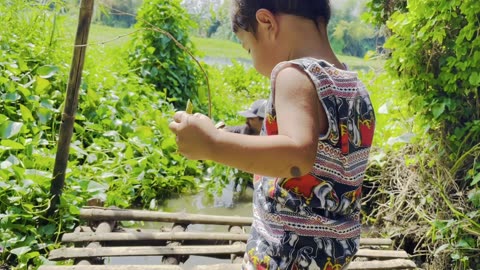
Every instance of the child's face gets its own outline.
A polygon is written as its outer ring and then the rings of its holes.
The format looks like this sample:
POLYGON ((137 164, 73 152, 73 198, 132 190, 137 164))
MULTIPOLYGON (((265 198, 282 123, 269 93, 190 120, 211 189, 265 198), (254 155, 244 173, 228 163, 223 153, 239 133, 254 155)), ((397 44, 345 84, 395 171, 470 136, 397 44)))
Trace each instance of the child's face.
POLYGON ((261 38, 260 33, 257 33, 257 36, 250 32, 240 29, 236 34, 239 39, 241 43, 243 48, 250 54, 252 58, 253 64, 256 70, 265 76, 269 76, 270 72, 268 66, 267 56, 268 54, 268 50, 266 50, 265 42, 262 42, 261 38))
POLYGON ((277 63, 281 61, 279 58, 278 47, 272 40, 269 36, 270 33, 262 28, 259 28, 255 35, 252 33, 241 29, 236 32, 236 34, 240 41, 244 49, 248 51, 252 58, 254 67, 258 72, 267 77, 270 77, 272 69, 274 68, 277 63))

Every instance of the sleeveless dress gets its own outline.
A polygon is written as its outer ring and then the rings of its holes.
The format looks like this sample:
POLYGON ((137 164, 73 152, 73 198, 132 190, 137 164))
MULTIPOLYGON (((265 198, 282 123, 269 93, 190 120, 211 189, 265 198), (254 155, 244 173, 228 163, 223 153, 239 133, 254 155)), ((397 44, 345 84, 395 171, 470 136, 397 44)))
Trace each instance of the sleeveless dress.
POLYGON ((314 165, 309 174, 296 178, 276 178, 258 175, 254 175, 253 215, 254 219, 242 266, 244 270, 262 269, 277 270, 317 269, 326 270, 344 270, 358 250, 361 230, 360 217, 360 202, 362 191, 362 184, 374 133, 375 119, 373 108, 367 91, 355 72, 341 70, 324 61, 311 58, 303 58, 297 60, 279 63, 272 72, 271 81, 271 93, 267 105, 262 135, 268 136, 278 134, 275 107, 275 82, 278 72, 287 67, 294 67, 306 73, 315 85, 319 99, 327 114, 329 125, 327 134, 319 134, 317 152, 314 165))

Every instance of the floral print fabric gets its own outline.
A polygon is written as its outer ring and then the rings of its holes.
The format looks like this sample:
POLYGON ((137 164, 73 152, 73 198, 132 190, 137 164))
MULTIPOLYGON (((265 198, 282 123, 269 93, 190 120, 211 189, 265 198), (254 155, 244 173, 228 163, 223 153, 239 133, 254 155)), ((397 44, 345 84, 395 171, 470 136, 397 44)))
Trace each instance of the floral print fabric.
POLYGON ((251 235, 248 241, 242 269, 249 270, 257 269, 288 270, 306 269, 339 270, 344 269, 358 250, 360 233, 360 209, 361 189, 375 127, 375 116, 367 91, 358 78, 356 73, 338 69, 324 61, 310 58, 305 58, 281 63, 271 72, 272 91, 268 102, 262 135, 268 136, 278 134, 275 109, 275 80, 279 71, 286 67, 295 67, 306 73, 311 79, 317 89, 318 97, 327 114, 329 128, 327 134, 319 134, 316 161, 310 173, 302 177, 285 179, 254 175, 253 222, 251 235))

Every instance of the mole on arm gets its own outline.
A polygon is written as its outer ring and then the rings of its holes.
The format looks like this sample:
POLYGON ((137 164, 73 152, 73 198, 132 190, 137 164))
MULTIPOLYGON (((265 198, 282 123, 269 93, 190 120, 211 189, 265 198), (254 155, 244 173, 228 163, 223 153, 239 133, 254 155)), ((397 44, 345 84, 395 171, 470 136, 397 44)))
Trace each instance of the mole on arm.
POLYGON ((295 166, 291 168, 290 172, 292 177, 300 177, 301 175, 300 169, 297 167, 295 166))

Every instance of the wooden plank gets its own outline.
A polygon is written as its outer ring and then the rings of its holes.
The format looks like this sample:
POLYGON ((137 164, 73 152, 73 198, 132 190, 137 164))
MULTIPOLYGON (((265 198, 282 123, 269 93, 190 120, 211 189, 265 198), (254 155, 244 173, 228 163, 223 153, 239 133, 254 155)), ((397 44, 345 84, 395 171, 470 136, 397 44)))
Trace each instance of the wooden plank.
MULTIPOLYGON (((230 233, 204 232, 166 232, 148 231, 144 232, 142 231, 138 232, 134 231, 126 232, 116 232, 99 234, 95 232, 85 232, 67 233, 63 235, 62 240, 64 242, 79 242, 112 241, 160 241, 189 240, 207 240, 218 241, 222 240, 229 241, 247 241, 250 234, 230 233)), ((392 240, 388 239, 374 238, 360 238, 360 245, 365 246, 389 246, 392 244, 392 240)))
POLYGON ((402 250, 381 250, 363 249, 359 249, 355 257, 364 257, 380 259, 408 259, 409 257, 408 253, 402 250))
POLYGON ((171 241, 194 240, 209 240, 216 241, 214 240, 248 241, 249 234, 225 233, 197 232, 130 232, 128 233, 124 232, 102 233, 101 234, 94 232, 86 232, 84 233, 67 233, 63 235, 62 242, 79 242, 112 241, 145 241, 149 240, 158 241, 171 241))
POLYGON ((218 245, 214 246, 182 246, 166 247, 154 246, 132 247, 111 247, 89 248, 62 248, 50 251, 49 260, 63 260, 73 258, 106 257, 117 257, 140 256, 154 256, 177 255, 197 255, 220 254, 225 254, 238 253, 243 254, 245 251, 245 245, 218 245))
MULTIPOLYGON (((140 270, 144 269, 147 270, 182 270, 181 266, 163 265, 110 265, 74 266, 52 266, 44 265, 39 268, 39 270, 140 270)), ((347 268, 347 270, 376 270, 411 269, 415 269, 416 267, 415 263, 409 260, 399 259, 394 260, 380 261, 352 262, 347 268)), ((202 265, 194 267, 192 270, 237 270, 241 268, 241 264, 216 264, 214 265, 202 265)))
POLYGON ((386 238, 361 238, 360 241, 360 245, 367 246, 391 246, 393 243, 394 242, 390 239, 386 238))
MULTIPOLYGON (((416 267, 415 263, 409 260, 399 259, 394 259, 396 260, 378 261, 353 262, 345 269, 350 270, 377 270, 410 269, 415 269, 416 267)), ((236 270, 241 269, 241 264, 217 264, 215 265, 200 265, 193 268, 192 270, 236 270)))
MULTIPOLYGON (((243 254, 245 251, 245 244, 239 244, 235 245, 196 246, 179 246, 171 247, 153 246, 131 247, 111 247, 89 248, 61 248, 50 252, 49 260, 62 260, 72 258, 105 257, 147 256, 183 255, 197 255, 220 254, 230 254, 228 253, 243 254)), ((380 250, 361 249, 357 252, 356 257, 365 257, 379 259, 406 259, 410 256, 404 251, 380 250)))
POLYGON ((171 213, 155 211, 120 209, 111 209, 86 207, 80 210, 80 219, 89 220, 111 220, 146 221, 167 222, 189 224, 204 224, 227 225, 250 226, 254 219, 250 217, 230 216, 221 216, 183 213, 171 213))
POLYGON ((38 270, 144 270, 142 269, 149 270, 184 270, 180 266, 172 265, 84 265, 62 266, 53 266, 45 265, 40 267, 38 270))
POLYGON ((347 270, 374 270, 397 269, 415 269, 416 267, 415 263, 413 261, 404 259, 392 259, 394 260, 374 261, 366 261, 362 262, 358 261, 351 262, 349 266, 348 265, 347 270))

